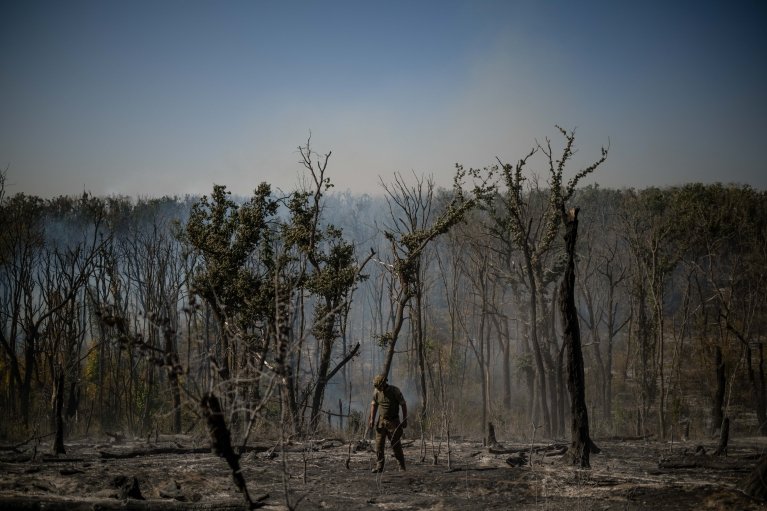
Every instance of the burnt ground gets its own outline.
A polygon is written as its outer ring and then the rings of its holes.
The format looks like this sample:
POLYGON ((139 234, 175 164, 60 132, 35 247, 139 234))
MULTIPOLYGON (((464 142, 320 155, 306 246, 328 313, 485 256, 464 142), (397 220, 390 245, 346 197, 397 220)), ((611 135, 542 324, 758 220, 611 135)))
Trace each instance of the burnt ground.
MULTIPOLYGON (((519 460, 521 450, 529 457, 531 444, 506 444, 493 453, 476 441, 451 441, 451 462, 448 468, 444 442, 434 464, 434 450, 429 442, 422 462, 420 441, 406 441, 407 472, 399 472, 393 460, 382 474, 371 473, 375 458, 369 444, 328 439, 303 443, 293 441, 282 450, 273 443, 254 446, 242 456, 243 472, 253 499, 268 494, 263 509, 321 509, 401 510, 408 509, 449 509, 477 511, 481 509, 612 510, 765 509, 765 505, 749 499, 737 488, 756 464, 767 443, 758 439, 732 439, 727 458, 694 452, 699 443, 662 443, 637 440, 599 440, 602 454, 592 456, 591 470, 576 470, 563 463, 560 445, 533 445, 532 463, 513 468, 506 460, 519 460)), ((66 455, 48 456, 50 445, 0 451, 0 509, 244 509, 242 494, 238 493, 225 461, 206 451, 204 441, 181 436, 119 443, 68 442, 66 455)), ((709 454, 715 449, 715 442, 701 444, 709 454)))

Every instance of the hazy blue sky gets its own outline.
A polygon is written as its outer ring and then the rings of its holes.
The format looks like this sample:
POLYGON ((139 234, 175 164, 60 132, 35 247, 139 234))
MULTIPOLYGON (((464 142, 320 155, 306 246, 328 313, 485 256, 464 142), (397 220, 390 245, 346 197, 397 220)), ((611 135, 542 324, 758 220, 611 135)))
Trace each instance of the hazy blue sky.
POLYGON ((519 158, 540 139, 559 140, 554 124, 576 129, 579 161, 596 159, 603 144, 612 144, 608 162, 594 178, 605 187, 667 186, 692 181, 745 183, 767 189, 767 2, 762 0, 706 1, 392 1, 60 1, 0 0, 0 168, 7 168, 7 193, 25 192, 46 196, 81 193, 141 195, 208 193, 214 183, 224 184, 239 194, 249 194, 261 180, 287 190, 295 187, 301 170, 297 148, 311 133, 314 150, 334 152, 328 169, 339 190, 380 193, 379 176, 388 181, 394 172, 433 174, 439 184, 449 185, 456 161, 475 168, 519 158))

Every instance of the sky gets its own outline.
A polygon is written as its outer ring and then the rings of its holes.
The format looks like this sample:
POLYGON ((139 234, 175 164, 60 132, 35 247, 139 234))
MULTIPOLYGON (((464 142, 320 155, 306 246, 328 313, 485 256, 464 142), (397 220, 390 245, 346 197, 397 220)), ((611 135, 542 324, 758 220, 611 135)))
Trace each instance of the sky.
MULTIPOLYGON (((25 193, 47 197, 78 194, 152 196, 210 193, 214 183, 224 185, 238 195, 249 195, 262 181, 286 191, 296 188, 304 175, 298 150, 311 137, 311 148, 322 155, 332 151, 326 172, 337 190, 378 195, 397 171, 407 178, 430 175, 439 186, 451 185, 456 163, 479 169, 500 161, 515 162, 547 137, 558 151, 563 140, 556 126, 575 131, 577 152, 567 176, 600 157, 600 147, 609 145, 608 161, 589 180, 607 188, 670 186, 693 182, 725 182, 767 187, 767 3, 762 0, 710 1, 417 1, 180 0, 80 1, 0 0, 0 169, 6 172, 6 193, 25 193)), ((545 161, 536 159, 529 170, 546 178, 545 161)))

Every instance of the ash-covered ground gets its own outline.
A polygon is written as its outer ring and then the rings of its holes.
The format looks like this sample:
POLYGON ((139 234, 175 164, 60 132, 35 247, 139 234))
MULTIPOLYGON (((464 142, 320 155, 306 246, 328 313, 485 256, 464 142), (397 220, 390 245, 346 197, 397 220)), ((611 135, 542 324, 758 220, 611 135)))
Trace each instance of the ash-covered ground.
MULTIPOLYGON (((400 472, 392 458, 383 474, 371 473, 375 457, 370 443, 329 438, 303 442, 275 443, 264 441, 247 449, 240 461, 252 500, 261 499, 262 509, 346 509, 381 510, 432 509, 478 510, 482 509, 581 510, 617 510, 762 509, 767 506, 744 495, 739 488, 765 450, 765 440, 752 438, 731 439, 727 457, 712 455, 716 443, 665 443, 637 440, 596 440, 603 452, 592 456, 591 470, 574 469, 563 462, 563 444, 503 444, 491 449, 465 439, 451 441, 449 466, 447 443, 427 442, 424 450, 419 440, 406 440, 407 471, 400 472)), ((245 509, 245 500, 235 486, 227 462, 211 453, 204 439, 176 436, 114 442, 79 441, 66 443, 67 454, 53 457, 46 443, 5 448, 0 454, 0 509, 245 509)))

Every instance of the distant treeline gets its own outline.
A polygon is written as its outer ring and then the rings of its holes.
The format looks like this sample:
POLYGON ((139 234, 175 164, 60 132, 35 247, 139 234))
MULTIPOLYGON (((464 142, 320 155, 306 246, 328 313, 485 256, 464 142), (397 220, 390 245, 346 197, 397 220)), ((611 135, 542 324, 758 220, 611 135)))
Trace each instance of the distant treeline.
MULTIPOLYGON (((60 197, 49 199, 0 191, 0 413, 0 438, 21 438, 54 430, 57 413, 63 414, 68 436, 122 430, 145 436, 159 432, 203 431, 198 404, 207 392, 220 395, 237 438, 281 428, 291 434, 315 433, 319 428, 364 425, 372 377, 386 365, 388 352, 394 354, 389 379, 402 388, 411 406, 415 431, 483 436, 490 421, 500 437, 526 439, 540 426, 539 435, 558 439, 568 434, 563 349, 555 293, 563 272, 562 228, 552 212, 552 184, 541 185, 531 176, 515 180, 511 166, 484 170, 501 178, 470 189, 464 178, 484 175, 459 171, 454 190, 436 189, 428 178, 397 175, 379 197, 333 192, 325 170, 329 159, 305 150, 308 187, 283 195, 262 183, 250 197, 234 200, 224 186, 215 186, 209 196, 180 198, 60 197)), ((580 207, 576 282, 592 435, 654 435, 660 438, 712 434, 728 416, 734 432, 767 434, 767 405, 764 343, 767 324, 767 194, 743 185, 691 184, 680 187, 614 190, 593 186, 574 189, 567 204, 580 207)))

